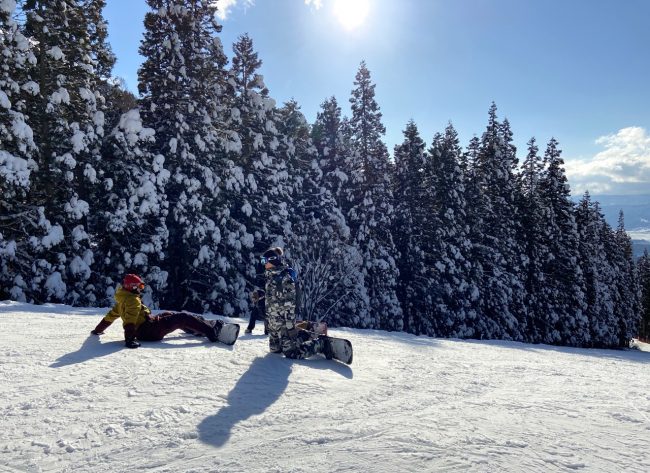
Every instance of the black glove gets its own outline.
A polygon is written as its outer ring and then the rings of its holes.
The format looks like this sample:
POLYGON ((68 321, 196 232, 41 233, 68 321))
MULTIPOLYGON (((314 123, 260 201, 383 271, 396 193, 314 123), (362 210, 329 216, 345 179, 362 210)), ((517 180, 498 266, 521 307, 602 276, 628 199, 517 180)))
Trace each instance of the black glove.
POLYGON ((136 340, 134 339, 130 339, 132 340, 126 340, 125 342, 125 346, 132 349, 140 347, 140 343, 136 340))

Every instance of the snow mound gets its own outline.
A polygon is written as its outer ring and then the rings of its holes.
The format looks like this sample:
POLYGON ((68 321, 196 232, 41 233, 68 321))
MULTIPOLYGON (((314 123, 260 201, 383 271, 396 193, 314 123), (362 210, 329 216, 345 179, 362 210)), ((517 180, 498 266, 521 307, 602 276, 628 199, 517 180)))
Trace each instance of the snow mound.
POLYGON ((650 352, 650 344, 648 343, 643 342, 637 339, 632 339, 630 342, 630 348, 632 348, 637 349, 641 351, 650 352))

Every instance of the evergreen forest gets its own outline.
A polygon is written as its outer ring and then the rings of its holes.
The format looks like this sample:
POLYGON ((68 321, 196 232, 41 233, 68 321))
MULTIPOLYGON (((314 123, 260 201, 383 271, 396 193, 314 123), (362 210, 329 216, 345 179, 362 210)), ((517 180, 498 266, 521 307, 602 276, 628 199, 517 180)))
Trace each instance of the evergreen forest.
POLYGON ((579 202, 572 201, 559 142, 553 137, 542 143, 531 137, 525 150, 515 149, 510 122, 488 103, 485 128, 464 144, 451 123, 443 130, 420 130, 413 120, 404 125, 403 141, 390 151, 384 142, 385 129, 371 73, 364 61, 350 76, 350 97, 325 97, 312 124, 294 99, 278 105, 259 72, 262 63, 251 36, 244 34, 228 50, 221 44, 214 0, 148 0, 136 98, 111 72, 115 62, 102 12, 107 0, 0 0, 0 299, 79 306, 110 306, 116 287, 126 273, 138 273, 147 283, 144 300, 153 307, 246 317, 251 309, 249 293, 260 284, 259 255, 271 246, 282 245, 301 282, 300 317, 339 326, 401 331, 438 337, 496 339, 586 347, 621 347, 632 337, 650 335, 650 256, 635 261, 622 214, 615 229, 606 222, 598 204, 586 192, 579 202), (340 99, 349 104, 350 116, 343 115, 340 99))

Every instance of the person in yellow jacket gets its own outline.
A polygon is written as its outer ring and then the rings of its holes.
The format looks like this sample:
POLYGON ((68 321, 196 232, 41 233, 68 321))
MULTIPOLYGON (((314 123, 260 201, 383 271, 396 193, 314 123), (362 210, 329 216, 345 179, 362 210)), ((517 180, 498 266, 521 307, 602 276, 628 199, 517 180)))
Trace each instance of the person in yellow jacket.
POLYGON ((152 315, 151 310, 141 302, 141 294, 145 287, 144 281, 137 274, 127 274, 124 278, 122 284, 117 290, 114 297, 116 302, 112 308, 90 333, 94 335, 101 335, 116 319, 121 318, 124 330, 125 346, 129 348, 137 348, 141 345, 138 340, 145 341, 158 341, 171 332, 178 329, 206 336, 212 342, 219 341, 219 333, 223 325, 222 321, 213 321, 214 325, 199 316, 184 312, 164 312, 156 316, 152 315))

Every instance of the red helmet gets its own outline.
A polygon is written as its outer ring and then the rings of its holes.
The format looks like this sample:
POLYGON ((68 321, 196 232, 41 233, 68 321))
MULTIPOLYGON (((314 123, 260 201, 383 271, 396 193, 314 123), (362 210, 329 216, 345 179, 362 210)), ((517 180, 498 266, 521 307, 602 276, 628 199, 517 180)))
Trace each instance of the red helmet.
POLYGON ((122 287, 126 290, 131 291, 141 291, 144 289, 145 285, 144 281, 136 274, 127 274, 124 278, 122 283, 122 287))

